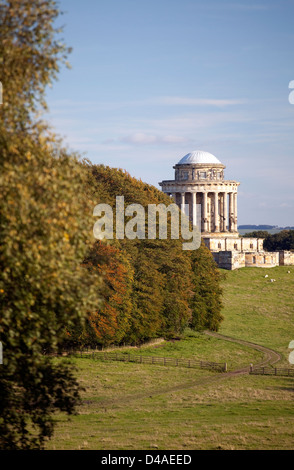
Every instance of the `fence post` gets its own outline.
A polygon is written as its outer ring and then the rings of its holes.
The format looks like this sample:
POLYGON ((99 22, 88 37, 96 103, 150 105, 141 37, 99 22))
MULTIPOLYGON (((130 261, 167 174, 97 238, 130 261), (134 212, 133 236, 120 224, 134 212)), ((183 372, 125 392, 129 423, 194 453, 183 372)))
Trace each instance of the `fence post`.
POLYGON ((253 365, 251 362, 250 367, 250 372, 252 375, 253 371, 253 365))
POLYGON ((224 368, 224 372, 227 372, 227 363, 225 363, 224 368))

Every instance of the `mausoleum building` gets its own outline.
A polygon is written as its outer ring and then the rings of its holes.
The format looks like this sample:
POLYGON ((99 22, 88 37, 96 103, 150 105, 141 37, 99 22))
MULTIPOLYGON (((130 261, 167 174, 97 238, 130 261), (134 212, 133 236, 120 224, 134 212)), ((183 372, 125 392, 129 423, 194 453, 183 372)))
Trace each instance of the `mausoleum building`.
POLYGON ((273 267, 282 264, 290 257, 284 252, 267 252, 263 250, 263 239, 241 237, 238 232, 237 225, 237 194, 240 183, 234 180, 226 180, 224 176, 225 165, 210 153, 197 150, 186 155, 173 167, 175 171, 175 179, 159 182, 163 192, 173 197, 174 201, 183 210, 188 206, 190 221, 198 227, 205 244, 211 251, 219 267, 227 269, 234 269, 246 266, 273 267))

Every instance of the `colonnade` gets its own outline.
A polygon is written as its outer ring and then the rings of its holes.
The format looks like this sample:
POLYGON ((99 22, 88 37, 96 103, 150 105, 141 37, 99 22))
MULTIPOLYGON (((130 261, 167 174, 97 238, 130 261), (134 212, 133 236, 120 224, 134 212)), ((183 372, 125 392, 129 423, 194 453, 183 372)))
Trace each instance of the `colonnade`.
POLYGON ((197 204, 201 204, 201 231, 204 232, 237 232, 237 192, 221 191, 207 191, 197 192, 191 192, 171 193, 175 201, 181 208, 184 211, 185 204, 189 204, 189 214, 193 225, 198 225, 200 228, 200 224, 197 218, 197 204), (179 200, 178 193, 180 196, 180 202, 179 200))

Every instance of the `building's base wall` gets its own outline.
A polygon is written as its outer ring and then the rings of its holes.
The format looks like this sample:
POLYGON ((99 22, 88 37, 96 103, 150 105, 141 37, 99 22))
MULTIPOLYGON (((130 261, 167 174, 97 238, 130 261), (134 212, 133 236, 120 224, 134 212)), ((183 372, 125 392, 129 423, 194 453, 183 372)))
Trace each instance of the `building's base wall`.
POLYGON ((233 270, 245 267, 254 267, 269 268, 281 265, 282 266, 287 266, 294 265, 294 252, 287 251, 273 252, 267 252, 263 250, 263 239, 234 237, 226 238, 221 236, 217 237, 205 237, 204 235, 203 239, 206 246, 211 251, 215 261, 220 268, 229 270, 233 270))
POLYGON ((269 268, 279 266, 279 252, 248 252, 250 253, 235 251, 220 251, 218 252, 212 252, 214 259, 220 268, 224 269, 233 270, 238 269, 244 267, 254 267, 269 268))
POLYGON ((279 254, 279 261, 280 265, 285 266, 287 266, 294 265, 294 252, 286 251, 280 251, 279 254))
POLYGON ((279 266, 279 253, 277 252, 268 252, 262 251, 264 252, 246 253, 245 254, 245 266, 248 267, 257 267, 268 268, 272 267, 279 266))
POLYGON ((205 244, 210 251, 235 251, 250 252, 263 251, 263 239, 259 238, 243 238, 235 235, 234 237, 227 237, 220 234, 218 237, 214 236, 213 237, 202 235, 205 244))
POLYGON ((236 251, 221 251, 217 252, 212 252, 215 261, 220 268, 229 270, 233 270, 245 267, 245 253, 243 253, 236 251))

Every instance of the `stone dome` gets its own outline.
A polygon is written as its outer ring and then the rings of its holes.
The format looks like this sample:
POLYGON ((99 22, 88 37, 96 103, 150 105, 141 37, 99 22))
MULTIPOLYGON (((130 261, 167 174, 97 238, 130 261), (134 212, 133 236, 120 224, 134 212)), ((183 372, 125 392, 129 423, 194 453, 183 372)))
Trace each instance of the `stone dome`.
POLYGON ((208 152, 199 150, 196 150, 184 156, 178 163, 178 165, 185 164, 221 164, 221 163, 215 156, 208 152))

